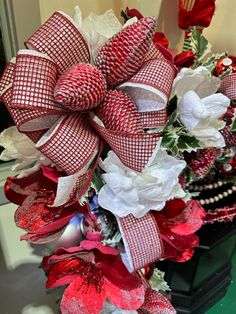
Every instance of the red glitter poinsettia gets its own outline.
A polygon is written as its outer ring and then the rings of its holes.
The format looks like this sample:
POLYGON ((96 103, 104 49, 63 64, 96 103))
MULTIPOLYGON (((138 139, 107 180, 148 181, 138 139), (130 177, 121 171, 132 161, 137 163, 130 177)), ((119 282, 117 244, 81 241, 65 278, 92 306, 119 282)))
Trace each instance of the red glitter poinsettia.
POLYGON ((20 179, 13 177, 8 178, 5 187, 5 193, 8 199, 19 206, 15 213, 15 222, 18 227, 23 229, 28 233, 20 238, 34 243, 46 243, 55 240, 60 236, 64 229, 64 228, 69 222, 78 212, 82 212, 86 214, 88 210, 87 206, 81 206, 75 201, 71 201, 70 206, 51 207, 55 199, 57 184, 45 176, 41 170, 28 176, 20 179))
POLYGON ((158 224, 163 242, 164 250, 164 257, 172 260, 180 262, 184 262, 190 259, 194 252, 194 247, 198 246, 199 241, 197 236, 194 233, 202 227, 203 223, 203 219, 205 216, 205 211, 198 202, 194 200, 190 200, 186 203, 180 199, 174 199, 166 202, 165 208, 160 212, 152 212, 158 224))
POLYGON ((145 291, 140 278, 135 274, 130 274, 120 259, 117 250, 104 246, 98 242, 89 240, 81 241, 80 246, 68 249, 58 249, 55 254, 49 257, 44 257, 42 266, 48 276, 46 287, 51 288, 68 285, 63 295, 61 303, 61 310, 62 314, 72 314, 76 313, 87 314, 99 314, 105 303, 108 298, 113 304, 122 309, 127 310, 136 310, 140 308, 144 301, 145 291))

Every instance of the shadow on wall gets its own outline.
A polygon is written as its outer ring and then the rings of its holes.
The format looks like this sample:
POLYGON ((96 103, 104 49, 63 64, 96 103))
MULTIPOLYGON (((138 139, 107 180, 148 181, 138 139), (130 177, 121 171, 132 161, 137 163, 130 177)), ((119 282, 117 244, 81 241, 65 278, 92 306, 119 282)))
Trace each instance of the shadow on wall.
POLYGON ((164 32, 164 33, 170 41, 171 47, 172 48, 176 47, 182 41, 183 37, 183 32, 178 26, 178 1, 168 0, 163 0, 161 5, 159 14, 158 19, 158 30, 164 32))
POLYGON ((45 287, 45 282, 46 278, 43 272, 37 263, 30 263, 22 264, 14 269, 12 270, 7 269, 1 246, 0 247, 0 292, 0 314, 54 314, 58 313, 58 309, 54 295, 47 295, 45 287))

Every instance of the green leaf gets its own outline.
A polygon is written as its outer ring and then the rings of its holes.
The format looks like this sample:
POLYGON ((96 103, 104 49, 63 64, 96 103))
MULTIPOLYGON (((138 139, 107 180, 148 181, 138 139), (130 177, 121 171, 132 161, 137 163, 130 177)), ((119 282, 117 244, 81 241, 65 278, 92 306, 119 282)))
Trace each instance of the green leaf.
POLYGON ((195 176, 194 172, 193 171, 190 167, 187 166, 183 171, 183 176, 185 177, 186 181, 186 183, 190 183, 194 180, 195 176))
POLYGON ((166 149, 171 151, 176 144, 177 143, 177 139, 170 134, 163 133, 163 136, 161 144, 162 147, 166 148, 166 149))
POLYGON ((123 19, 124 17, 124 20, 125 22, 129 20, 130 18, 122 8, 120 14, 120 15, 123 19))
POLYGON ((149 281, 150 284, 152 288, 153 289, 157 291, 161 290, 164 291, 169 291, 171 290, 167 283, 164 279, 164 277, 165 273, 157 269, 155 269, 152 276, 151 277, 149 281))
POLYGON ((235 118, 232 124, 231 130, 232 132, 236 132, 236 118, 235 118))
POLYGON ((96 169, 93 176, 92 182, 95 188, 97 193, 98 193, 104 184, 101 178, 101 174, 100 174, 98 169, 96 169))
POLYGON ((207 40, 197 28, 194 28, 192 32, 191 42, 193 50, 196 54, 197 60, 198 60, 202 57, 203 57, 208 47, 208 42, 207 40))
POLYGON ((205 67, 212 73, 215 69, 217 61, 222 58, 227 57, 227 53, 225 52, 221 53, 219 53, 212 56, 207 59, 202 65, 205 67))

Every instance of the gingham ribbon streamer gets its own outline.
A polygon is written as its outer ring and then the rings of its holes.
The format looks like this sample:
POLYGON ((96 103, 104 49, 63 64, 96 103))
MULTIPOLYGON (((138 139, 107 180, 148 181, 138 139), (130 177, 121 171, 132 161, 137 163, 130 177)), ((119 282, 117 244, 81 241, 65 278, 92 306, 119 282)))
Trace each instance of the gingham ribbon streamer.
POLYGON ((138 270, 149 264, 153 263, 159 259, 163 256, 163 248, 162 241, 160 237, 159 229, 155 220, 151 213, 149 213, 144 216, 140 218, 136 218, 131 214, 123 218, 116 217, 117 219, 124 244, 128 260, 128 265, 126 265, 131 272, 138 270))
POLYGON ((222 80, 220 88, 220 92, 222 93, 232 100, 236 100, 236 73, 233 73, 227 76, 222 80))

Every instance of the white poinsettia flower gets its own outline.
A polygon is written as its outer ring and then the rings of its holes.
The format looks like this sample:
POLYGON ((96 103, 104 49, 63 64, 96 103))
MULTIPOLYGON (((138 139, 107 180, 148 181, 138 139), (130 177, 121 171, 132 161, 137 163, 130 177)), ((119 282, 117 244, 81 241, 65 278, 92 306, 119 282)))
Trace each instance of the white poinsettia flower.
POLYGON ((135 17, 129 20, 123 26, 120 22, 113 11, 111 9, 107 11, 102 15, 98 15, 92 11, 83 21, 81 10, 79 6, 75 6, 75 12, 74 19, 78 26, 85 36, 89 44, 93 60, 95 60, 98 51, 105 42, 114 35, 119 32, 125 27, 134 23, 137 22, 137 18, 135 17))
POLYGON ((185 194, 178 181, 179 175, 186 165, 185 161, 179 160, 167 154, 166 152, 159 149, 149 165, 141 172, 137 172, 129 168, 122 163, 114 152, 110 151, 107 157, 101 165, 103 169, 107 173, 103 174, 103 178, 106 183, 99 192, 98 199, 100 206, 110 211, 115 215, 122 217, 132 214, 136 217, 142 217, 150 210, 162 210, 167 200, 175 198, 183 198, 185 194))
POLYGON ((4 130, 0 135, 0 146, 4 147, 4 149, 0 156, 0 160, 6 161, 17 160, 12 170, 22 174, 30 174, 31 170, 35 171, 39 168, 39 164, 40 152, 35 148, 35 144, 25 135, 19 132, 15 126, 9 128, 4 130))
POLYGON ((121 30, 123 26, 114 14, 113 10, 109 10, 105 12, 105 13, 101 15, 97 15, 96 13, 92 12, 82 21, 82 13, 79 6, 75 6, 75 12, 74 19, 85 36, 89 44, 92 56, 94 60, 100 47, 110 38, 115 34, 121 30))
POLYGON ((187 68, 182 68, 174 80, 171 94, 173 98, 174 94, 180 98, 187 92, 191 90, 195 91, 200 98, 202 98, 216 93, 220 86, 221 80, 210 73, 210 71, 203 66, 200 66, 195 69, 187 68))
POLYGON ((220 93, 215 94, 201 99, 194 91, 189 91, 182 97, 178 105, 178 109, 181 122, 183 123, 189 132, 197 138, 200 142, 201 146, 205 148, 210 147, 224 147, 225 143, 224 139, 219 130, 223 128, 225 124, 223 120, 219 120, 226 111, 230 103, 229 98, 220 93))

